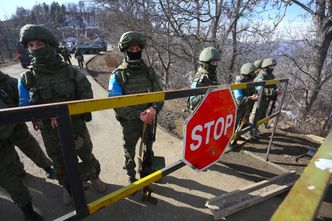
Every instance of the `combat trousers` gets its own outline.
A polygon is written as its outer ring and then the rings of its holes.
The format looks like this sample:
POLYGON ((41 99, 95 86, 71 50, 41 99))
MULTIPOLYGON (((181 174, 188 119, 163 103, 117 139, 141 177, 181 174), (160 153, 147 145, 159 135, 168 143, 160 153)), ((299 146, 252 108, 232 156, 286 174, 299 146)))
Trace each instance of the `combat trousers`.
MULTIPOLYGON (((99 177, 100 171, 100 166, 99 162, 95 157, 92 152, 93 145, 91 141, 90 136, 85 123, 79 116, 73 116, 72 119, 72 126, 76 152, 77 155, 80 159, 79 167, 81 178, 85 181, 94 180, 99 177)), ((68 183, 65 172, 64 160, 63 157, 60 142, 58 135, 57 130, 52 128, 49 120, 44 120, 41 128, 40 128, 43 139, 48 156, 52 159, 55 171, 56 177, 61 185, 68 189, 68 183)))
MULTIPOLYGON (((27 188, 23 183, 21 178, 18 174, 17 171, 16 162, 13 160, 12 162, 8 164, 1 168, 0 169, 0 186, 6 190, 9 194, 13 201, 20 207, 22 207, 28 204, 31 200, 31 198, 29 192, 27 188)), ((14 147, 9 147, 12 148, 14 147)))
POLYGON ((236 122, 236 128, 238 127, 244 117, 247 118, 246 121, 247 124, 249 120, 249 116, 251 112, 252 110, 252 106, 254 105, 252 105, 254 101, 250 100, 246 103, 244 103, 239 106, 238 106, 236 122), (248 114, 249 111, 249 115, 248 114))
MULTIPOLYGON (((39 144, 29 131, 27 125, 24 123, 20 123, 14 128, 13 132, 8 139, 16 146, 29 158, 40 168, 44 168, 48 167, 52 165, 52 161, 48 158, 47 158, 45 154, 42 150, 39 144)), ((20 160, 18 155, 16 151, 16 155, 18 170, 21 171, 23 170, 24 166, 20 160)))
POLYGON ((83 60, 78 59, 78 64, 80 69, 84 67, 83 60))
MULTIPOLYGON (((135 160, 135 150, 138 139, 142 136, 143 128, 143 122, 139 119, 134 120, 130 120, 120 119, 120 123, 122 127, 123 139, 123 145, 125 156, 125 163, 124 168, 127 172, 127 174, 130 178, 134 178, 136 174, 135 167, 136 167, 135 160)), ((142 166, 151 166, 153 157, 152 143, 153 143, 152 137, 153 133, 153 126, 149 125, 146 127, 145 137, 143 140, 143 147, 144 155, 143 162, 142 166)))
POLYGON ((65 59, 65 62, 69 64, 71 67, 72 64, 70 58, 66 58, 68 59, 65 59))
POLYGON ((258 102, 255 102, 253 107, 249 118, 249 121, 252 125, 254 122, 256 116, 256 122, 266 117, 266 113, 269 106, 270 100, 266 97, 263 96, 261 102, 259 109, 258 108, 258 102))

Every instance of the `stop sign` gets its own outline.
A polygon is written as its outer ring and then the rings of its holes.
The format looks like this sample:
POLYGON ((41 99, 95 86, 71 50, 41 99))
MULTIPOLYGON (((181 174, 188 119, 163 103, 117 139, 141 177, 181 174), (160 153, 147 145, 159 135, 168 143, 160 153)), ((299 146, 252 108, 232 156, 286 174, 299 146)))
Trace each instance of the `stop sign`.
POLYGON ((203 170, 219 160, 222 154, 228 145, 233 135, 235 127, 237 106, 236 105, 231 91, 229 87, 225 87, 225 88, 208 91, 202 101, 192 114, 187 119, 184 126, 184 149, 182 159, 186 164, 198 170, 203 170))

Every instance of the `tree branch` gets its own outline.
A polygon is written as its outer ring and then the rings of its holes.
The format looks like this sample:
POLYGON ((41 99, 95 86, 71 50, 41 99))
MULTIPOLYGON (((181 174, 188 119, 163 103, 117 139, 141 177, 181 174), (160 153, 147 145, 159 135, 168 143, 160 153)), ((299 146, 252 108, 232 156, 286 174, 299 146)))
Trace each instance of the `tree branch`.
POLYGON ((282 53, 281 56, 285 56, 285 57, 290 59, 302 73, 303 73, 315 82, 317 82, 317 80, 311 76, 311 74, 303 70, 299 64, 297 63, 295 59, 288 55, 284 53, 282 53))
POLYGON ((313 16, 317 14, 312 10, 312 9, 300 2, 296 0, 290 0, 290 2, 292 2, 300 7, 306 11, 313 16))

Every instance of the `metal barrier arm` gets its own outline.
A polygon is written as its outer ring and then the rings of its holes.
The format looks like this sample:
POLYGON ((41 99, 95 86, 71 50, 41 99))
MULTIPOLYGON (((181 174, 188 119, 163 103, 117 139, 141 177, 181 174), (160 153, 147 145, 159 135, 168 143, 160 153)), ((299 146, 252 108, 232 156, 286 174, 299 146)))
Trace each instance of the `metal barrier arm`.
MULTIPOLYGON (((167 91, 146 93, 107 98, 99 99, 91 99, 72 101, 30 106, 14 108, 4 109, 0 109, 0 124, 5 124, 29 121, 36 119, 44 119, 56 116, 59 107, 63 105, 68 105, 69 113, 71 115, 79 114, 96 111, 135 105, 168 100, 185 97, 203 94, 208 90, 212 88, 221 88, 226 86, 224 85, 220 85, 218 86, 213 86, 191 89, 184 89, 173 91, 167 91)), ((284 82, 288 82, 288 79, 282 79, 278 80, 271 80, 267 81, 233 84, 229 85, 232 90, 236 90, 259 86, 263 86, 272 84, 276 84, 284 82)))
MULTIPOLYGON (((172 164, 145 177, 127 186, 121 188, 98 199, 88 204, 88 210, 90 215, 91 215, 106 207, 111 205, 143 188, 151 184, 156 181, 160 180, 163 177, 185 166, 185 163, 180 160, 172 164)), ((73 211, 65 215, 56 219, 56 221, 69 220, 74 220, 78 217, 76 211, 73 211)))
POLYGON ((282 221, 286 220, 291 221, 308 221, 314 219, 318 210, 322 200, 326 192, 332 172, 332 130, 328 136, 326 140, 320 147, 317 152, 303 172, 298 180, 285 199, 279 207, 272 217, 271 221, 282 221))
POLYGON ((274 120, 273 124, 272 131, 270 138, 269 144, 267 148, 266 157, 266 161, 268 161, 269 156, 272 145, 272 143, 275 133, 277 125, 279 120, 280 114, 285 97, 286 91, 288 86, 288 82, 289 81, 285 82, 285 87, 283 92, 282 95, 280 104, 276 113, 277 114, 275 119, 274 120))
MULTIPOLYGON (((123 96, 100 99, 79 100, 79 101, 66 102, 69 106, 69 111, 71 115, 108 109, 115 108, 130 106, 147 103, 163 101, 168 100, 185 97, 203 94, 208 90, 212 88, 221 88, 226 86, 224 85, 217 86, 213 86, 191 89, 184 89, 173 91, 154 92, 141 94, 127 95, 123 96)), ((237 84, 233 84, 229 85, 232 90, 245 89, 250 87, 263 86, 273 84, 277 84, 283 82, 288 82, 288 79, 282 79, 278 80, 273 80, 258 82, 254 82, 237 84)))
MULTIPOLYGON (((161 101, 196 95, 203 94, 210 88, 218 88, 225 87, 224 85, 207 87, 192 89, 186 89, 174 91, 156 92, 144 94, 139 94, 100 99, 93 99, 65 102, 40 105, 36 105, 25 107, 5 109, 0 110, 0 124, 8 124, 36 120, 47 119, 51 117, 56 117, 58 121, 58 131, 61 144, 63 150, 64 160, 70 186, 72 190, 72 194, 74 198, 76 210, 62 218, 72 220, 85 217, 90 213, 91 214, 127 196, 135 191, 148 185, 166 175, 186 165, 181 161, 154 173, 132 184, 91 203, 87 206, 83 191, 81 180, 79 176, 78 169, 77 158, 75 154, 71 125, 69 115, 73 115, 102 110, 161 101)), ((258 86, 263 86, 271 84, 277 84, 283 82, 288 82, 287 78, 279 80, 236 84, 229 85, 232 90, 243 89, 258 86)), ((60 218, 59 220, 64 220, 60 218)))
POLYGON ((36 120, 48 119, 52 117, 56 117, 59 115, 59 111, 63 108, 67 108, 67 104, 56 103, 54 104, 48 104, 31 106, 21 107, 12 108, 0 109, 0 123, 1 125, 8 124, 24 122, 36 120))

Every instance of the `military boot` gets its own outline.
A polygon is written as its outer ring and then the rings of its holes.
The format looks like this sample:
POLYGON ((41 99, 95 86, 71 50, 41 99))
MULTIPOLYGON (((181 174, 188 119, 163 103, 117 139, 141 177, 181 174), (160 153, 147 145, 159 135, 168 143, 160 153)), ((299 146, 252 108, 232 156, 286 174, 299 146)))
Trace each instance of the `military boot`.
POLYGON ((237 147, 238 145, 237 140, 238 142, 237 138, 232 141, 230 143, 226 150, 227 151, 231 151, 237 147))
POLYGON ((91 183, 94 189, 99 193, 104 193, 106 191, 107 187, 105 183, 98 177, 97 179, 91 181, 91 183))
POLYGON ((24 213, 24 217, 25 221, 43 221, 44 219, 33 209, 31 201, 28 204, 22 207, 21 208, 22 212, 24 213))
POLYGON ((48 166, 48 167, 43 168, 46 173, 48 179, 55 179, 55 177, 54 170, 52 166, 48 166))
POLYGON ((250 133, 250 137, 253 139, 259 139, 261 136, 261 132, 256 128, 255 128, 251 130, 250 133))

